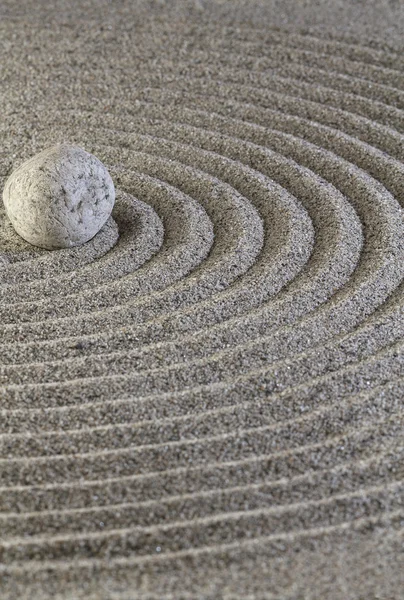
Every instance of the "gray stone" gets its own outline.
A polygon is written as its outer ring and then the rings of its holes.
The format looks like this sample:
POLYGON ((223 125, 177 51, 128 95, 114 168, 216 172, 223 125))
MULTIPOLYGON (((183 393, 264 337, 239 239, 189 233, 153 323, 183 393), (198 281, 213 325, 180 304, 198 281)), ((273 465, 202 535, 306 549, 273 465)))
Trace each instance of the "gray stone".
POLYGON ((95 236, 108 219, 112 211, 115 199, 115 191, 113 182, 106 168, 96 157, 76 146, 62 143, 45 150, 25 162, 12 173, 6 182, 3 193, 3 201, 7 215, 16 231, 23 239, 36 246, 49 249, 65 248, 83 244, 95 236))

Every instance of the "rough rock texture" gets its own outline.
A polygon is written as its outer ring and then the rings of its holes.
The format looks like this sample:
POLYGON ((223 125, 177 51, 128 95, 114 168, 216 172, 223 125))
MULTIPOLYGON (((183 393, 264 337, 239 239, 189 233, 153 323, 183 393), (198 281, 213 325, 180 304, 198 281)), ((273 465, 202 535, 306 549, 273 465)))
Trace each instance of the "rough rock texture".
POLYGON ((113 182, 105 166, 94 156, 79 147, 64 143, 44 150, 24 163, 11 174, 4 187, 3 200, 7 215, 19 235, 33 245, 48 249, 67 248, 83 244, 95 236, 108 219, 112 211, 115 199, 115 191, 113 182))

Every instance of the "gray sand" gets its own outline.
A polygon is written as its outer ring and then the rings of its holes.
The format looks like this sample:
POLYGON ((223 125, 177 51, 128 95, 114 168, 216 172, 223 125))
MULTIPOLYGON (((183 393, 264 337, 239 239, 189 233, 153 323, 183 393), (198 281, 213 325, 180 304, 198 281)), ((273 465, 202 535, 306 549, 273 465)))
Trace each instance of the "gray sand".
POLYGON ((400 2, 252 2, 216 0, 58 3, 4 1, 0 8, 1 133, 0 184, 26 159, 61 140, 86 148, 108 167, 118 193, 112 217, 91 241, 80 247, 50 252, 31 246, 18 237, 0 208, 0 599, 108 600, 256 599, 279 600, 402 600, 404 585, 404 242, 404 40, 404 8, 400 2))

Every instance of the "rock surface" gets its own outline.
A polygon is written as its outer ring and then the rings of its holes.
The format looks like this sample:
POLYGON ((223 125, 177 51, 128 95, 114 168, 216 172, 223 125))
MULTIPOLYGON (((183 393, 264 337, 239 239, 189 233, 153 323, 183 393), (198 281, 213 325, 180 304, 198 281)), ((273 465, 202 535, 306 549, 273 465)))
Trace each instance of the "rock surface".
POLYGON ((3 193, 3 200, 6 212, 17 233, 24 239, 33 245, 48 249, 67 248, 85 243, 96 235, 108 219, 113 209, 115 198, 114 184, 106 168, 95 156, 76 146, 62 143, 45 150, 28 160, 13 172, 6 182, 3 193))

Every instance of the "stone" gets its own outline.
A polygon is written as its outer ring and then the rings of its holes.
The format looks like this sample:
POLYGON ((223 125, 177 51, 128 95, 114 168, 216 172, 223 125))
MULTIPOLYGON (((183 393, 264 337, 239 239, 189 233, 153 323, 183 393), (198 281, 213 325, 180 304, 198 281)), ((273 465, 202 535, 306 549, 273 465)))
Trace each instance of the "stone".
POLYGON ((39 153, 19 166, 6 181, 3 193, 3 200, 6 213, 17 233, 25 240, 33 245, 48 249, 68 248, 85 243, 95 236, 110 217, 115 201, 115 190, 113 182, 105 166, 96 157, 79 147, 65 143, 60 143, 39 153))

